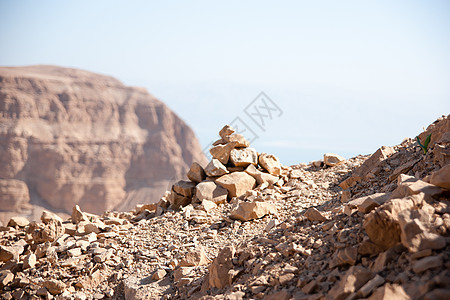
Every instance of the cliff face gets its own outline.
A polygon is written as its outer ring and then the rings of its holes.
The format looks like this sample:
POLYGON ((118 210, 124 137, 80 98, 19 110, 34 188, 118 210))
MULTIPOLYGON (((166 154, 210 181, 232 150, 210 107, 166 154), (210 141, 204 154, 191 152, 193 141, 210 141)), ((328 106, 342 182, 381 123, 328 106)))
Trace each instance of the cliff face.
POLYGON ((62 211, 69 212, 76 203, 88 212, 98 213, 111 209, 129 209, 137 203, 157 202, 173 177, 182 177, 193 161, 204 163, 206 159, 192 130, 163 103, 152 96, 145 89, 126 86, 114 78, 85 71, 53 66, 33 66, 29 67, 0 67, 0 205, 0 210, 7 210, 27 203, 29 198, 32 203, 62 211), (17 204, 3 204, 9 199, 18 199, 17 204))

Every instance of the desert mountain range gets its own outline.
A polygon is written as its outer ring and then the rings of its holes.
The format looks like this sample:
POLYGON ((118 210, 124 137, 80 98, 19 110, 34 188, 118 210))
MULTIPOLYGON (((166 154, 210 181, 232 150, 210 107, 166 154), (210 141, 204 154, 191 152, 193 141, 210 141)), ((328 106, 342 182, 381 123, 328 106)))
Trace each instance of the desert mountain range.
POLYGON ((5 223, 13 215, 19 214, 38 220, 43 209, 70 215, 73 205, 79 205, 85 211, 98 214, 108 210, 129 210, 139 203, 146 203, 158 200, 167 188, 171 179, 182 177, 193 161, 204 163, 206 159, 199 143, 190 127, 165 105, 142 88, 130 87, 111 77, 81 70, 54 66, 41 65, 26 67, 0 67, 0 215, 5 223))

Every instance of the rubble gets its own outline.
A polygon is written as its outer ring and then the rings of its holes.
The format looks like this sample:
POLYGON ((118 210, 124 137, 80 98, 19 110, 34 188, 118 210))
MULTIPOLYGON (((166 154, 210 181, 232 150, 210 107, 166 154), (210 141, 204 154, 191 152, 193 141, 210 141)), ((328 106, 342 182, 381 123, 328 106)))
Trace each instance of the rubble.
MULTIPOLYGON (((256 161, 245 139, 227 125, 222 130, 215 147, 233 143, 230 158, 224 164, 215 158, 224 174, 211 177, 211 169, 205 174, 199 164, 192 164, 186 179, 176 182, 158 203, 139 205, 131 212, 106 212, 100 215, 89 215, 76 205, 70 219, 64 220, 48 212, 42 213, 41 222, 32 222, 22 227, 13 223, 0 228, 0 296, 6 299, 34 298, 57 299, 306 299, 446 299, 450 293, 450 252, 449 248, 450 220, 449 191, 445 184, 435 185, 448 179, 441 159, 435 160, 449 145, 443 133, 425 155, 411 138, 396 146, 380 148, 371 156, 359 156, 342 161, 334 166, 320 163, 301 164, 288 167, 281 165, 274 155, 259 154, 256 161), (239 166, 232 154, 243 150, 251 152, 251 159, 239 166), (408 170, 398 174, 396 170, 408 170)), ((432 128, 443 129, 436 124, 432 128)))

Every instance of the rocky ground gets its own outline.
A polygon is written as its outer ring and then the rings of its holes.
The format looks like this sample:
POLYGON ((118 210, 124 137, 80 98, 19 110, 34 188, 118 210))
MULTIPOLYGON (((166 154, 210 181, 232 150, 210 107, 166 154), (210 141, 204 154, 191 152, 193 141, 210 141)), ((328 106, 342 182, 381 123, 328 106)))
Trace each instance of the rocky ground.
POLYGON ((84 213, 75 205, 71 218, 65 221, 50 213, 43 213, 41 222, 29 222, 21 217, 13 218, 0 230, 0 286, 2 299, 56 298, 70 299, 304 299, 450 299, 450 250, 449 246, 450 214, 450 120, 448 116, 439 119, 418 137, 423 142, 431 132, 431 140, 425 153, 414 139, 406 139, 397 146, 380 148, 372 156, 360 156, 346 160, 336 154, 325 154, 323 161, 284 167, 275 156, 256 152, 245 139, 226 126, 211 151, 213 158, 206 168, 194 163, 187 175, 189 180, 177 182, 157 204, 138 205, 132 212, 109 212, 99 215, 84 213))

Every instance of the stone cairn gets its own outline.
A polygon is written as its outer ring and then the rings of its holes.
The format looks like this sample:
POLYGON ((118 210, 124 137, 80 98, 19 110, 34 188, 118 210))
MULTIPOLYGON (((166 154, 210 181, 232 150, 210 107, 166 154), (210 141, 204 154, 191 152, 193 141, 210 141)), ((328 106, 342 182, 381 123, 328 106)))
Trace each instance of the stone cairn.
MULTIPOLYGON (((194 161, 187 174, 188 180, 181 180, 175 183, 159 204, 174 209, 179 209, 190 204, 197 204, 206 207, 210 207, 222 204, 234 197, 240 197, 257 186, 261 189, 275 185, 280 186, 284 185, 283 174, 283 168, 278 158, 271 154, 259 153, 254 149, 249 147, 250 143, 240 134, 236 134, 234 129, 227 124, 218 132, 221 138, 214 142, 210 152, 213 157, 205 168, 194 161)), ((250 204, 248 211, 263 210, 271 211, 271 207, 260 207, 271 204, 265 203, 250 204)), ((245 216, 233 215, 239 219, 245 219, 245 216)))

